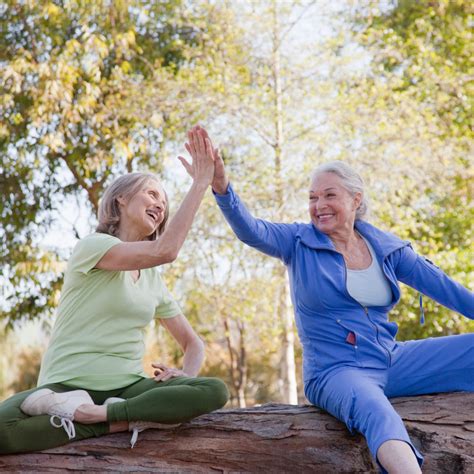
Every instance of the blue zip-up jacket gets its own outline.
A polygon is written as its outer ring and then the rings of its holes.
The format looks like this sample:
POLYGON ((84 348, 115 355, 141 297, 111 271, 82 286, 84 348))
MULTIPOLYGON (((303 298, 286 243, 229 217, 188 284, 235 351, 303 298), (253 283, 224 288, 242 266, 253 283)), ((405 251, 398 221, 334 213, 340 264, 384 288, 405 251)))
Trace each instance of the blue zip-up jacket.
POLYGON ((380 265, 391 286, 392 300, 388 306, 378 307, 363 307, 349 295, 346 285, 346 267, 342 254, 337 252, 330 238, 310 223, 277 224, 254 218, 248 211, 230 184, 227 193, 223 195, 215 194, 217 203, 239 240, 271 256, 279 258, 287 265, 298 333, 303 347, 303 372, 305 384, 339 366, 351 366, 369 368, 389 368, 397 354, 395 337, 398 329, 397 324, 388 320, 388 312, 400 299, 399 280, 412 287, 450 309, 474 319, 474 294, 452 279, 428 260, 416 254, 409 243, 362 220, 357 220, 355 226, 358 232, 370 242, 380 265))

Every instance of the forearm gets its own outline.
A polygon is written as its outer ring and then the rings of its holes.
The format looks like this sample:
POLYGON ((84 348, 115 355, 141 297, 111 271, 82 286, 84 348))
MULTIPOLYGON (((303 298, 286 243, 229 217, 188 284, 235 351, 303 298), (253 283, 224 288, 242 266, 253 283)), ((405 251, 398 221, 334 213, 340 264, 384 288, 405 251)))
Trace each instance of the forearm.
POLYGON ((238 238, 246 244, 268 255, 282 259, 286 262, 288 260, 294 240, 294 232, 296 228, 293 224, 278 224, 255 218, 248 210, 244 204, 233 190, 232 185, 228 185, 225 195, 215 194, 216 201, 226 220, 238 238))
POLYGON ((202 365, 204 360, 204 345, 200 338, 196 338, 193 342, 189 343, 185 350, 184 354, 183 365, 183 371, 188 375, 192 377, 197 376, 202 365))
POLYGON ((208 186, 207 184, 199 183, 194 182, 185 197, 178 210, 169 223, 165 231, 155 243, 156 251, 157 255, 165 255, 168 261, 174 260, 177 256, 183 244, 192 224, 208 186))
POLYGON ((461 314, 471 319, 474 319, 474 293, 469 290, 448 276, 438 267, 428 260, 416 254, 408 248, 404 250, 413 263, 409 272, 399 276, 399 280, 433 299, 444 306, 461 314))

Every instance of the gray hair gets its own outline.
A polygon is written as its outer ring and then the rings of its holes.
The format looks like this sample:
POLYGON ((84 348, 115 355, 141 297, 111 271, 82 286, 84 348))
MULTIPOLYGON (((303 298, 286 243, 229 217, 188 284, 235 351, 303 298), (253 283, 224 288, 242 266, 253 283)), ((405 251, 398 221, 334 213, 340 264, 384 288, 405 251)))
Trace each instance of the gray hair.
MULTIPOLYGON (((140 173, 130 173, 122 176, 113 181, 110 186, 106 189, 99 203, 98 216, 99 225, 96 228, 96 232, 117 236, 120 222, 120 207, 118 201, 119 196, 128 199, 138 192, 150 181, 154 181, 159 182, 156 176, 146 173, 140 173)), ((166 207, 164 210, 164 218, 155 232, 148 237, 147 240, 155 240, 164 232, 169 215, 169 209, 168 198, 165 192, 166 207)))
POLYGON ((316 176, 322 173, 333 173, 338 176, 342 180, 344 188, 353 196, 357 193, 361 193, 362 197, 361 203, 356 211, 356 219, 363 219, 368 214, 369 204, 364 192, 364 182, 362 178, 354 169, 344 162, 340 161, 331 161, 333 162, 324 163, 320 165, 313 171, 311 179, 314 180, 316 176))

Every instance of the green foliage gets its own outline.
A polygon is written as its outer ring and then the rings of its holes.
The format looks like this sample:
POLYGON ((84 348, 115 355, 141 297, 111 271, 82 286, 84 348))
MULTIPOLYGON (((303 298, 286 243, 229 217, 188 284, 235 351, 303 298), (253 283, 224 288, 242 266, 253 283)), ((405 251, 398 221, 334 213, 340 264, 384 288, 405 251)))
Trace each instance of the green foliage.
MULTIPOLYGON (((360 137, 361 129, 380 139, 371 140, 363 151, 368 168, 380 173, 378 160, 384 160, 389 178, 384 189, 378 182, 381 178, 380 174, 369 180, 372 188, 378 191, 372 195, 376 219, 381 225, 412 242, 416 250, 431 259, 452 277, 465 286, 472 285, 473 267, 472 250, 474 213, 473 202, 471 141, 472 85, 469 81, 472 55, 471 1, 400 1, 395 7, 376 14, 377 5, 372 1, 369 15, 362 10, 357 38, 372 54, 371 76, 350 81, 353 91, 346 90, 345 101, 358 116, 345 121, 352 122, 352 136, 360 137)), ((400 323, 400 339, 444 335, 474 330, 473 323, 425 298, 426 324, 419 326, 418 294, 407 288, 400 304, 393 312, 393 319, 400 323)))
MULTIPOLYGON (((473 291, 474 263, 472 249, 474 238, 474 199, 472 171, 466 169, 462 175, 454 177, 451 189, 431 190, 427 195, 427 206, 416 211, 416 218, 420 225, 417 229, 409 229, 405 237, 416 243, 417 250, 429 258, 449 275, 457 281, 473 291)), ((426 298, 424 302, 426 317, 426 325, 419 326, 418 295, 412 290, 407 289, 401 303, 394 312, 394 320, 398 320, 402 323, 399 338, 407 339, 455 334, 474 331, 474 322, 445 308, 426 298)))
POLYGON ((205 68, 208 60, 198 61, 208 35, 204 30, 204 11, 190 7, 180 0, 162 2, 128 1, 31 1, 19 2, 10 0, 0 3, 0 78, 0 183, 2 194, 0 206, 0 247, 1 279, 6 297, 0 306, 0 319, 5 319, 10 326, 17 319, 33 317, 53 307, 61 281, 56 263, 64 258, 54 248, 49 251, 39 248, 39 243, 50 227, 53 210, 59 208, 73 195, 95 214, 102 189, 115 175, 144 168, 162 174, 163 142, 182 132, 194 117, 178 107, 195 78, 193 69, 205 68))
POLYGON ((395 92, 410 91, 414 99, 425 105, 419 109, 423 114, 423 108, 440 118, 446 127, 446 136, 456 136, 465 141, 472 136, 472 106, 473 86, 471 81, 473 48, 472 23, 473 5, 469 0, 458 0, 416 1, 404 0, 397 2, 397 7, 388 13, 372 17, 365 33, 364 43, 375 47, 377 51, 375 57, 379 70, 390 82, 395 92))
MULTIPOLYGON (((472 64, 472 5, 464 0, 398 1, 381 8, 378 1, 359 2, 352 10, 335 2, 207 2, 124 0, 0 1, 0 204, 0 320, 8 325, 55 310, 67 252, 40 246, 58 210, 73 196, 91 215, 96 211, 100 194, 110 180, 123 172, 146 169, 165 177, 164 157, 180 142, 187 127, 199 120, 206 120, 225 157, 231 179, 255 216, 280 221, 306 220, 306 196, 310 170, 323 161, 342 158, 355 166, 364 176, 372 202, 372 222, 406 239, 463 285, 471 285, 473 272, 472 245, 473 200, 472 175, 472 64), (314 35, 314 23, 326 27, 314 35)), ((231 385, 235 401, 243 396, 257 402, 279 397, 282 324, 278 310, 282 280, 280 263, 240 244, 227 227, 211 196, 207 196, 178 260, 163 275, 208 346, 207 374, 222 374, 231 385)), ((400 325, 400 339, 473 331, 473 323, 425 299, 426 325, 419 326, 418 294, 407 290, 392 316, 400 325)), ((160 331, 156 337, 160 353, 178 364, 181 351, 160 331)), ((173 202, 183 195, 182 183, 171 175, 173 202)))

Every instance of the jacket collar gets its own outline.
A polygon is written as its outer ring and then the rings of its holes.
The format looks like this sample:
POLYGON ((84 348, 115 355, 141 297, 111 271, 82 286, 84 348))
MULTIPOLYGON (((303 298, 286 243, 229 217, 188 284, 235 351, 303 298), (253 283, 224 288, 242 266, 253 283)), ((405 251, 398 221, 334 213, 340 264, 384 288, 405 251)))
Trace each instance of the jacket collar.
MULTIPOLYGON (((363 220, 356 220, 355 225, 356 230, 365 238, 369 241, 377 254, 385 257, 399 249, 409 245, 409 242, 404 241, 392 234, 381 230, 363 220)), ((336 251, 334 245, 329 237, 320 231, 312 224, 302 224, 296 235, 304 245, 314 249, 323 250, 329 250, 336 251)))

